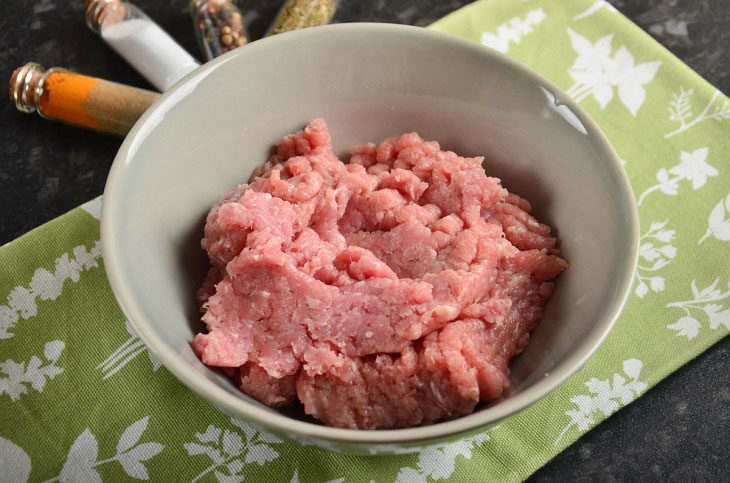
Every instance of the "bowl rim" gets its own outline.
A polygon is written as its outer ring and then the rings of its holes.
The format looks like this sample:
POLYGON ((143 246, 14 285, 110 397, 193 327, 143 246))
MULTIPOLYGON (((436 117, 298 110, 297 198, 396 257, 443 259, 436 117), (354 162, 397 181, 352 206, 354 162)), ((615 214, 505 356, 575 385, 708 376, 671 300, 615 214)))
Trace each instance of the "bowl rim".
POLYGON ((326 25, 279 34, 252 42, 243 49, 235 49, 203 65, 183 78, 167 91, 141 116, 123 142, 113 162, 104 190, 101 221, 101 241, 104 264, 110 285, 120 308, 149 349, 178 380, 220 409, 234 416, 284 434, 293 433, 301 437, 353 444, 384 444, 411 443, 448 438, 486 428, 506 417, 516 414, 544 398, 582 368, 606 338, 615 324, 628 299, 638 259, 639 231, 639 214, 630 181, 616 152, 603 132, 590 116, 560 88, 542 75, 507 55, 468 39, 451 34, 414 26, 365 22, 326 25), (523 391, 486 409, 453 420, 405 429, 362 430, 338 428, 298 420, 249 403, 225 390, 189 368, 178 353, 172 350, 147 327, 147 321, 124 282, 113 232, 112 208, 117 204, 119 180, 123 177, 131 153, 158 121, 148 122, 159 112, 165 111, 182 97, 204 77, 221 65, 240 55, 281 43, 303 41, 310 37, 344 32, 367 32, 370 36, 385 33, 401 33, 428 42, 436 41, 477 53, 488 62, 501 63, 547 89, 574 113, 586 129, 589 138, 609 160, 629 215, 630 258, 619 275, 616 291, 617 302, 584 343, 582 349, 567 356, 550 375, 542 378, 523 391))

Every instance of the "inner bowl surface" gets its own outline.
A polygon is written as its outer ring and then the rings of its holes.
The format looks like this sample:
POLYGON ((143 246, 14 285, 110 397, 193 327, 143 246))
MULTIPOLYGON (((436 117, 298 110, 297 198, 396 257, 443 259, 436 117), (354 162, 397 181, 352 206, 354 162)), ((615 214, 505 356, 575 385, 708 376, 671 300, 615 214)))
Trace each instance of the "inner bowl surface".
POLYGON ((117 155, 106 186, 102 222, 102 245, 107 274, 120 306, 148 346, 182 382, 230 414, 292 436, 355 444, 423 442, 485 427, 538 401, 580 368, 607 335, 628 295, 638 252, 638 217, 632 191, 620 162, 598 127, 556 86, 511 59, 473 42, 419 28, 380 24, 347 24, 314 28, 274 36, 233 51, 198 69, 161 97, 132 130, 117 155), (204 219, 208 209, 267 159, 274 143, 283 135, 297 130, 317 116, 328 122, 337 155, 345 154, 349 146, 414 131, 464 156, 485 155, 487 174, 501 178, 505 187, 531 201, 536 218, 555 227, 563 256, 572 266, 563 274, 526 351, 511 363, 512 386, 502 400, 456 420, 416 428, 369 431, 332 428, 282 414, 241 393, 224 375, 201 364, 188 345, 193 335, 202 328, 194 295, 207 269, 207 258, 199 247, 204 219))

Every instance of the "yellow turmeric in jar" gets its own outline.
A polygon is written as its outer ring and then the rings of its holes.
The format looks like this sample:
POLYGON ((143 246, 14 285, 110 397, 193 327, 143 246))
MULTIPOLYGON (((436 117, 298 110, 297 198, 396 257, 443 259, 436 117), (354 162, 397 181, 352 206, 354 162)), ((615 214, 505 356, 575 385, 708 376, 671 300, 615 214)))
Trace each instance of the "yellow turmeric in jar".
POLYGON ((44 72, 39 64, 29 63, 15 71, 10 81, 10 98, 22 112, 30 112, 38 111, 43 117, 63 121, 71 124, 117 135, 126 135, 136 121, 158 97, 157 93, 71 72, 56 67, 44 72))
POLYGON ((86 76, 60 71, 51 71, 45 78, 43 93, 40 97, 39 109, 40 113, 50 118, 62 120, 74 124, 94 129, 98 129, 100 122, 86 111, 89 95, 93 88, 99 84, 100 80, 86 76))

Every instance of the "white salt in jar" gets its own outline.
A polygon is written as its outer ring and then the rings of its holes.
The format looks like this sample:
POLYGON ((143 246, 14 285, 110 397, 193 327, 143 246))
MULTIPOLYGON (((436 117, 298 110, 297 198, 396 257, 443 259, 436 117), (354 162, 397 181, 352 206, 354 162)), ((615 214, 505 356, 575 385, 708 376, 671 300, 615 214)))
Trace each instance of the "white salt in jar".
POLYGON ((100 34, 103 40, 109 45, 160 91, 165 91, 187 74, 201 65, 157 24, 136 6, 122 0, 86 0, 85 11, 87 25, 94 31, 100 34))

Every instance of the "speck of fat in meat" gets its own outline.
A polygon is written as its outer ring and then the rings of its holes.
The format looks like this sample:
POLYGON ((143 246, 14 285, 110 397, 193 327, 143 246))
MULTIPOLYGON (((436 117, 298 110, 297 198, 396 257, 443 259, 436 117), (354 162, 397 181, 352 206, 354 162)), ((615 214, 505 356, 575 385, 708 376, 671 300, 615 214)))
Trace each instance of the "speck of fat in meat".
POLYGON ((214 265, 200 302, 209 333, 196 335, 191 344, 199 358, 230 368, 232 361, 247 360, 240 374, 255 374, 240 387, 263 402, 278 405, 301 401, 305 412, 316 416, 328 425, 353 428, 395 428, 452 418, 472 412, 478 401, 494 400, 507 385, 508 359, 524 350, 553 285, 544 278, 557 275, 567 268, 547 227, 530 216, 530 203, 502 188, 498 180, 485 175, 480 158, 464 158, 412 133, 353 148, 349 167, 335 156, 325 121, 317 118, 302 130, 281 139, 276 153, 252 178, 214 206, 208 217, 202 245, 214 265), (433 342, 448 328, 447 346, 433 342), (295 368, 297 373, 282 377, 281 367, 295 368), (256 362, 259 354, 267 354, 266 367, 256 362), (455 346, 461 346, 461 356, 454 357, 455 346))

